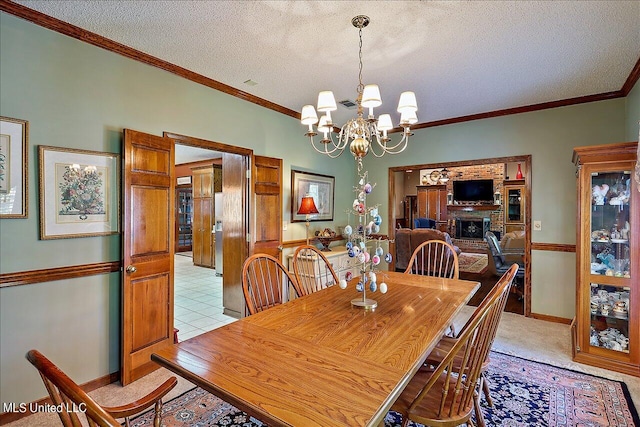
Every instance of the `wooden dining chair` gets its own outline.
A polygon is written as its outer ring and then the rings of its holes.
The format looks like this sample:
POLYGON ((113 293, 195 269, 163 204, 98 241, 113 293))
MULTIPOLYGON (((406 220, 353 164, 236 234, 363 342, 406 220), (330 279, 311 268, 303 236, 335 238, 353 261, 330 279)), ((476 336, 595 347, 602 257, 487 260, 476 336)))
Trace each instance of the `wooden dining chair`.
POLYGON ((414 251, 410 259, 407 267, 404 273, 411 274, 416 274, 455 279, 459 279, 459 260, 455 248, 450 244, 442 240, 429 240, 420 244, 414 251))
POLYGON ((518 266, 512 266, 499 280, 495 290, 485 299, 462 329, 447 353, 435 368, 422 368, 416 374, 393 405, 391 409, 402 414, 404 427, 408 425, 409 420, 429 426, 451 427, 466 423, 472 424, 471 417, 473 410, 481 417, 478 389, 480 386, 481 376, 491 348, 510 288, 518 266))
MULTIPOLYGON (((489 347, 491 348, 500 319, 508 298, 510 289, 513 283, 517 273, 517 265, 514 264, 492 288, 479 305, 461 330, 457 337, 443 336, 434 349, 425 361, 425 366, 437 366, 451 350, 455 344, 457 340, 469 326, 472 320, 477 314, 483 310, 486 305, 494 303, 494 299, 498 294, 498 300, 495 304, 496 322, 495 326, 489 347)), ((493 406, 489 388, 485 373, 489 365, 490 361, 489 353, 482 365, 480 376, 478 389, 483 393, 489 406, 493 406)), ((485 425, 479 402, 479 394, 477 394, 475 403, 476 417, 479 426, 483 427, 485 425)))
POLYGON ((316 247, 312 245, 302 245, 295 250, 292 263, 295 278, 303 295, 307 295, 322 289, 338 284, 339 279, 331 264, 324 254, 316 247))
POLYGON ((242 278, 243 282, 243 292, 248 310, 250 314, 255 314, 259 312, 288 301, 292 291, 296 297, 304 295, 294 277, 286 269, 278 259, 270 255, 262 253, 258 253, 246 258, 243 268, 242 278))
POLYGON ((129 417, 140 413, 154 405, 155 413, 154 426, 160 427, 161 422, 162 399, 177 383, 177 379, 172 377, 146 396, 129 404, 115 407, 102 406, 97 403, 72 380, 53 363, 37 350, 30 350, 26 357, 38 370, 51 399, 54 405, 60 405, 68 411, 59 411, 58 414, 64 427, 78 427, 82 425, 78 414, 84 412, 89 426, 120 427, 121 425, 116 419, 124 418, 126 427, 129 427, 129 417))
MULTIPOLYGON (((454 279, 459 279, 459 261, 457 253, 454 247, 446 241, 440 240, 427 240, 415 248, 404 274, 415 274, 433 276, 454 279)), ((449 335, 454 336, 456 332, 453 323, 449 327, 449 335)))

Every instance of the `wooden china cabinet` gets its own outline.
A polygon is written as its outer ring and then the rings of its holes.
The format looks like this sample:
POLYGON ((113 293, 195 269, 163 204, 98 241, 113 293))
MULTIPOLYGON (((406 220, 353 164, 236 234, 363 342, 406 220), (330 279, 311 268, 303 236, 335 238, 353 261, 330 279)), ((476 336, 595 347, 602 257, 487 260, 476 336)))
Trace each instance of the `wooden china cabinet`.
POLYGON ((194 265, 212 268, 215 268, 215 242, 214 225, 215 221, 214 214, 215 210, 214 201, 215 203, 214 194, 222 190, 221 165, 213 165, 211 166, 202 166, 192 168, 192 196, 193 210, 192 233, 192 241, 193 261, 194 265))
POLYGON ((634 168, 636 161, 637 142, 574 148, 573 160, 577 167, 578 209, 576 251, 577 262, 576 303, 576 316, 572 322, 573 356, 575 361, 640 377, 640 193, 634 178, 634 168))
POLYGON ((525 184, 524 180, 505 180, 503 183, 504 197, 504 218, 505 234, 514 231, 525 231, 525 213, 526 199, 525 184))
MULTIPOLYGON (((429 218, 436 221, 436 228, 441 231, 446 232, 448 231, 447 217, 447 189, 446 185, 426 185, 424 186, 417 186, 417 217, 422 218, 429 218)), ((410 227, 414 227, 412 223, 410 227)))
POLYGON ((182 185, 180 186, 176 186, 176 206, 175 210, 176 214, 175 227, 175 252, 192 251, 192 213, 193 206, 191 185, 182 185))

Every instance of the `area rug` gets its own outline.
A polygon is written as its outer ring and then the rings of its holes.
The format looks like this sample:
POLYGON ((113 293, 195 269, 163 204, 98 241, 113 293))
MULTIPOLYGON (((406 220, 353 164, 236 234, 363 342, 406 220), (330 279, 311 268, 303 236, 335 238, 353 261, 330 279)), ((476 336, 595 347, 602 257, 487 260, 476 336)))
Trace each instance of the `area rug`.
MULTIPOLYGON (((526 427, 530 426, 567 427, 627 427, 640 426, 640 420, 625 383, 561 368, 495 352, 491 352, 491 361, 487 373, 494 407, 489 407, 483 395, 481 401, 482 412, 487 426, 511 426, 526 427)), ((385 421, 385 427, 401 427, 401 416, 394 412, 390 412, 385 421)), ((415 427, 423 425, 410 422, 409 426, 415 427)))
POLYGON ((483 273, 486 269, 488 265, 488 259, 486 254, 470 253, 462 252, 459 256, 459 268, 461 272, 474 273, 483 273))
MULTIPOLYGON (((217 397, 198 387, 197 387, 163 404, 162 415, 162 427, 184 427, 188 426, 209 427, 213 426, 228 427, 262 427, 264 424, 217 397)), ((154 420, 154 412, 150 411, 131 420, 130 427, 152 427, 154 420)))
MULTIPOLYGON (((585 427, 625 427, 640 426, 640 420, 624 383, 560 368, 499 353, 492 351, 490 364, 487 373, 494 405, 489 407, 483 397, 481 404, 487 426, 512 426, 527 427, 531 426, 568 427, 576 426, 585 427)), ((263 427, 262 423, 198 387, 166 403, 163 408, 163 426, 170 427, 200 426, 227 427, 263 427)), ((146 427, 153 425, 153 412, 139 416, 132 420, 131 426, 146 427)), ((385 420, 385 427, 400 427, 402 421, 400 415, 390 411, 385 420)), ((413 427, 419 427, 421 424, 409 423, 413 427)))

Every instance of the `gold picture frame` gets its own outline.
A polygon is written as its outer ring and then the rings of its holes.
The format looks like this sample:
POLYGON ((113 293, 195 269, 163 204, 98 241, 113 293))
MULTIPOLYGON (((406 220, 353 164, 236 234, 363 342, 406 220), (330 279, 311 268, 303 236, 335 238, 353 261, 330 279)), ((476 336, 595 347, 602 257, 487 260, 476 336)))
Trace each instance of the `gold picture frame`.
POLYGON ((0 117, 0 218, 28 218, 28 149, 29 121, 5 117, 0 117))
POLYGON ((46 146, 39 146, 39 187, 40 217, 40 240, 112 235, 120 232, 120 154, 46 146))

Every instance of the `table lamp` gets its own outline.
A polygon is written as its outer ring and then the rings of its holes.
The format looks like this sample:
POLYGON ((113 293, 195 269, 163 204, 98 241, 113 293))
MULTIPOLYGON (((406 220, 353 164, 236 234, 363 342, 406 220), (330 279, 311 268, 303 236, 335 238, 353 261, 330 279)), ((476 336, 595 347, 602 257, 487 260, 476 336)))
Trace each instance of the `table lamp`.
POLYGON ((309 244, 309 235, 310 219, 310 215, 319 213, 315 205, 313 197, 307 194, 302 198, 297 214, 302 216, 302 214, 306 215, 306 240, 308 246, 309 244))

